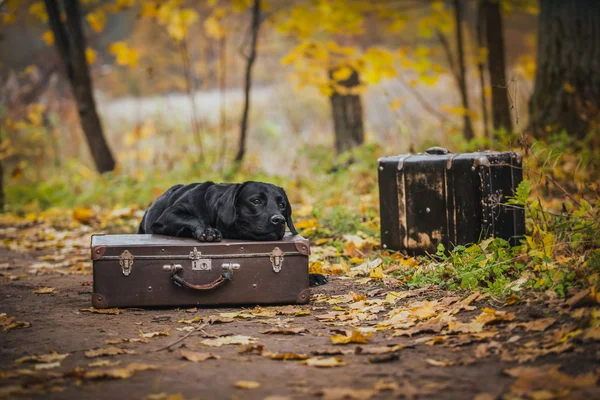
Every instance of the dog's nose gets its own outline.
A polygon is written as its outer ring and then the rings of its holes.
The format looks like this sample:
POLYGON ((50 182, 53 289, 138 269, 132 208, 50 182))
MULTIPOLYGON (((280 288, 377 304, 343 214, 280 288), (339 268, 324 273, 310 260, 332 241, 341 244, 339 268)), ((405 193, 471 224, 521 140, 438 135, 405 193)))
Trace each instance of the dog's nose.
POLYGON ((278 214, 274 215, 273 215, 270 220, 272 224, 279 225, 285 223, 285 219, 282 215, 278 214))

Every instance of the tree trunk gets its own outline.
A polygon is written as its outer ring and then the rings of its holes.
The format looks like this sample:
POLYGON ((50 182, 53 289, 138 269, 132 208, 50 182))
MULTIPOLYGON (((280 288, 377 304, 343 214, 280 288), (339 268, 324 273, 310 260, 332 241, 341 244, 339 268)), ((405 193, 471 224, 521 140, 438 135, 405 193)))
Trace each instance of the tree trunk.
MULTIPOLYGON (((491 136, 489 130, 489 122, 487 102, 485 92, 486 85, 485 81, 484 60, 479 56, 477 66, 480 80, 481 94, 481 103, 483 120, 484 134, 486 138, 491 139, 491 136)), ((485 28, 485 21, 484 2, 487 0, 480 0, 478 7, 476 29, 476 33, 478 48, 481 49, 485 48, 485 38, 483 32, 485 28)))
MULTIPOLYGON (((336 153, 340 154, 357 146, 364 142, 363 112, 360 95, 356 94, 342 94, 335 91, 330 97, 334 125, 336 153)), ((357 87, 360 83, 357 71, 353 71, 349 78, 343 81, 336 82, 341 86, 350 89, 357 87)), ((330 79, 333 79, 333 69, 330 73, 330 79)))
POLYGON ((61 12, 57 0, 44 0, 51 28, 55 38, 55 42, 65 66, 67 76, 76 102, 81 123, 89 148, 97 169, 101 173, 112 171, 116 164, 103 134, 101 123, 97 113, 89 70, 85 54, 86 45, 81 22, 81 12, 78 0, 63 0, 66 21, 61 21, 61 12))
POLYGON ((506 71, 505 54, 503 32, 503 25, 499 2, 492 0, 483 0, 483 7, 485 11, 486 40, 488 49, 488 66, 490 77, 492 101, 492 116, 494 131, 504 129, 510 133, 512 130, 512 124, 508 94, 508 85, 506 77, 506 71))
POLYGON ((461 0, 454 0, 455 10, 456 35, 458 56, 459 78, 459 88, 461 95, 463 107, 465 109, 464 118, 464 135, 465 139, 470 140, 474 138, 474 132, 469 112, 469 101, 466 86, 466 70, 464 58, 462 26, 462 19, 461 0))
POLYGON ((530 102, 530 129, 538 138, 546 133, 565 130, 570 134, 582 139, 600 120, 599 110, 600 104, 600 31, 600 1, 590 0, 542 0, 539 21, 537 68, 534 89, 530 102))
POLYGON ((238 164, 243 160, 246 150, 247 128, 250 103, 250 95, 252 80, 252 70, 256 55, 257 42, 261 19, 260 12, 260 0, 254 0, 252 16, 251 43, 250 53, 247 60, 245 79, 245 100, 241 124, 239 148, 235 160, 238 164))
POLYGON ((4 212, 5 208, 5 202, 4 183, 4 179, 3 164, 4 160, 0 159, 0 212, 4 212))

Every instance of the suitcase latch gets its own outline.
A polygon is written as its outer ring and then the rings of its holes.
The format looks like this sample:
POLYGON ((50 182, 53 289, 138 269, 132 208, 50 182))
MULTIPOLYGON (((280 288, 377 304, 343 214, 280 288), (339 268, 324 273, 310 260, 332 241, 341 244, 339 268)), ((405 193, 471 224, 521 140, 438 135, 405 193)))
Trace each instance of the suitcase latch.
POLYGON ((128 276, 130 275, 134 259, 133 255, 127 250, 123 250, 125 251, 120 255, 120 261, 119 261, 121 268, 122 266, 122 271, 123 275, 128 276))
POLYGON ((284 254, 282 250, 278 247, 275 247, 273 251, 271 252, 270 256, 270 260, 272 264, 273 271, 277 273, 279 273, 281 270, 284 258, 284 254))
POLYGON ((198 252, 197 248, 195 246, 192 252, 191 250, 189 257, 192 261, 192 270, 200 270, 207 271, 212 269, 211 263, 211 259, 205 259, 201 258, 201 252, 198 252))

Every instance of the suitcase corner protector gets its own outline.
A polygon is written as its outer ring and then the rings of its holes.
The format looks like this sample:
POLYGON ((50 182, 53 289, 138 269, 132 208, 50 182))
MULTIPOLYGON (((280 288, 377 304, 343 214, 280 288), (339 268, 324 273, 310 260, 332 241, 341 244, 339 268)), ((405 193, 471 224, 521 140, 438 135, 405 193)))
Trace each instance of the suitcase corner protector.
POLYGON ((93 293, 92 298, 92 304, 94 308, 99 309, 103 309, 108 308, 108 302, 105 296, 101 294, 95 293, 93 293))
POLYGON ((304 239, 300 240, 293 241, 298 252, 303 255, 307 255, 306 256, 310 255, 310 246, 308 240, 304 239))
POLYGON ((92 248, 92 260, 96 260, 102 258, 106 250, 106 246, 96 246, 92 248))
POLYGON ((310 300, 310 289, 303 289, 299 294, 297 298, 297 303, 300 304, 307 304, 310 300))

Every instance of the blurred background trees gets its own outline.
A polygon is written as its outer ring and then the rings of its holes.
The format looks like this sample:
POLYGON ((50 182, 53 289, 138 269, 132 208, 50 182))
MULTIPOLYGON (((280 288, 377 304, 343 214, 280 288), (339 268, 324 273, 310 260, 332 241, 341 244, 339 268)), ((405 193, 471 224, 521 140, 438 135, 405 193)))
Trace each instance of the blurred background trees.
MULTIPOLYGON (((210 0, 199 2, 188 0, 63 0, 27 1, 0 0, 0 117, 0 154, 6 185, 14 189, 14 196, 25 196, 27 185, 47 183, 66 175, 72 180, 90 180, 98 171, 136 183, 155 179, 161 187, 165 172, 177 172, 181 180, 228 179, 238 169, 299 179, 308 172, 301 167, 317 157, 333 159, 363 144, 380 146, 387 154, 421 150, 431 145, 445 145, 455 152, 487 148, 504 149, 530 142, 529 135, 550 136, 564 129, 580 140, 598 129, 598 43, 599 2, 580 0, 565 2, 554 0, 374 0, 369 2, 354 0, 210 0)), ((62 192, 55 187, 36 207, 47 207, 62 192)), ((139 195, 149 197, 161 189, 154 187, 139 195)))

